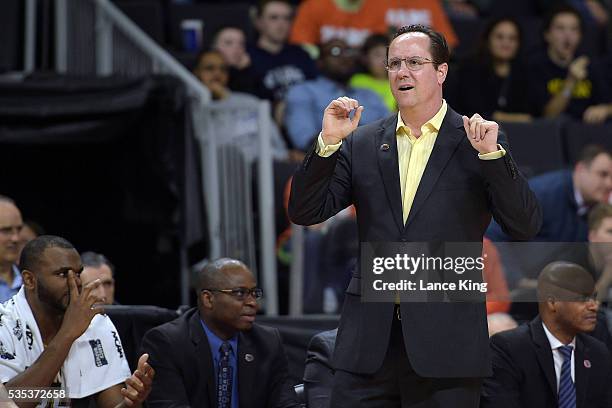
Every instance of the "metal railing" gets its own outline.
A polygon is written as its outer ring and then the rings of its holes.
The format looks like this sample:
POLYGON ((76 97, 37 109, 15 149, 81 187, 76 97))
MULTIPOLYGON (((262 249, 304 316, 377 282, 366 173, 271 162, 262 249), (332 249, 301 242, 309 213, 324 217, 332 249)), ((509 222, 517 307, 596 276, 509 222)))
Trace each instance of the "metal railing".
POLYGON ((211 190, 205 194, 216 194, 221 204, 210 217, 220 220, 219 224, 221 253, 225 256, 241 259, 255 271, 257 263, 255 250, 256 246, 252 196, 253 166, 256 166, 257 194, 259 222, 259 241, 261 253, 261 269, 259 274, 263 279, 266 313, 271 314, 278 314, 275 248, 275 233, 273 177, 271 142, 271 129, 272 125, 269 101, 255 101, 249 102, 244 101, 236 102, 211 103, 205 106, 203 111, 206 125, 206 132, 198 136, 201 149, 204 175, 211 173, 213 167, 217 167, 219 177, 211 181, 211 190), (256 158, 249 158, 250 150, 256 150, 256 158), (215 157, 214 161, 208 161, 208 157, 215 157))
MULTIPOLYGON (((108 0, 54 0, 55 22, 54 43, 56 72, 77 75, 114 75, 137 76, 153 74, 167 74, 179 78, 186 88, 191 108, 191 120, 195 136, 201 142, 204 177, 204 200, 206 204, 209 228, 211 258, 229 255, 239 245, 249 245, 242 253, 247 254, 246 262, 256 270, 254 229, 252 225, 244 228, 244 237, 243 241, 228 242, 230 231, 235 225, 226 221, 238 219, 242 214, 227 212, 238 211, 247 207, 247 202, 243 203, 244 207, 222 207, 222 196, 219 192, 224 170, 219 168, 219 159, 215 141, 225 136, 217 133, 211 121, 211 114, 218 109, 211 101, 210 92, 183 66, 172 56, 155 42, 108 0), (225 224, 222 215, 226 215, 225 224)), ((275 243, 272 186, 273 180, 269 138, 259 137, 259 157, 257 170, 260 223, 259 246, 261 250, 260 275, 263 279, 266 296, 266 314, 278 314, 278 299, 276 285, 275 243)), ((26 0, 25 8, 26 28, 24 50, 24 65, 26 73, 33 70, 36 32, 35 21, 36 0, 26 0)), ((181 254, 181 300, 184 305, 189 303, 190 274, 184 247, 181 254)), ((260 126, 258 136, 267 135, 270 115, 268 103, 256 107, 260 126)), ((244 198, 253 208, 250 196, 244 198)), ((252 209, 247 215, 252 223, 252 209)))

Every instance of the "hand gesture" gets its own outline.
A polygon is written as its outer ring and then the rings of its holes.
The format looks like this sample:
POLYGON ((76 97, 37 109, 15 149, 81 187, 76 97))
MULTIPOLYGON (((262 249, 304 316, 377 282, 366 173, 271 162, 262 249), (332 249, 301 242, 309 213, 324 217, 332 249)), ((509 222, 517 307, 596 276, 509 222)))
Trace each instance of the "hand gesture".
POLYGON ((147 362, 149 355, 144 353, 139 359, 137 368, 134 372, 132 376, 125 381, 127 387, 120 390, 124 398, 124 405, 131 407, 141 404, 148 396, 152 387, 152 381, 155 375, 155 371, 147 362))
POLYGON ((586 56, 582 56, 577 58, 569 64, 568 71, 570 76, 577 80, 584 80, 587 76, 587 68, 589 64, 589 58, 586 56))
POLYGON ((354 131, 358 125, 364 108, 360 106, 357 100, 346 97, 341 97, 332 101, 325 109, 322 124, 322 137, 326 145, 332 144, 336 144, 347 137, 350 133, 354 131), (349 115, 354 109, 356 111, 352 120, 349 115))
POLYGON ((74 271, 69 270, 67 279, 69 290, 69 303, 64 315, 61 328, 69 337, 75 340, 85 332, 95 315, 104 313, 103 307, 95 304, 103 304, 103 299, 95 294, 95 289, 101 285, 101 280, 97 279, 89 283, 80 291, 77 285, 74 271))
POLYGON ((497 142, 498 132, 498 124, 493 121, 488 121, 484 119, 478 114, 474 114, 469 120, 467 116, 463 116, 464 129, 471 144, 480 154, 484 154, 496 151, 498 150, 497 142))
POLYGON ((583 122, 591 124, 600 124, 604 122, 612 113, 612 109, 610 105, 603 104, 597 105, 589 106, 585 111, 583 115, 583 122))

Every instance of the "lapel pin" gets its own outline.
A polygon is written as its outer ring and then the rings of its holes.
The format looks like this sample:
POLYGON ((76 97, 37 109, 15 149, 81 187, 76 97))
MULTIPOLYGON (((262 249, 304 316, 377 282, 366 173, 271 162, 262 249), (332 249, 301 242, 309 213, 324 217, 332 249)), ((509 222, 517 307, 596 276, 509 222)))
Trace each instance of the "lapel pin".
POLYGON ((586 359, 584 361, 584 367, 587 368, 591 368, 591 364, 590 360, 586 359))
POLYGON ((252 354, 245 354, 245 357, 244 357, 247 362, 251 362, 254 361, 255 358, 254 357, 252 354))
POLYGON ((389 150, 390 147, 389 144, 385 143, 381 145, 380 148, 381 151, 385 151, 389 150))

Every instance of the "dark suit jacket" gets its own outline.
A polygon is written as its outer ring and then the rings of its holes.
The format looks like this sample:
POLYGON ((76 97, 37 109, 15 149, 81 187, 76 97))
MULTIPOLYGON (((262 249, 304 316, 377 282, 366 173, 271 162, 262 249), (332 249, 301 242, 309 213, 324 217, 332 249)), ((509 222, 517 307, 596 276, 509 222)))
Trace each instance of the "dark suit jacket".
POLYGON ((307 350, 306 364, 303 378, 307 403, 308 408, 327 408, 329 407, 334 371, 332 365, 332 356, 336 340, 337 333, 336 329, 319 333, 312 337, 307 350))
MULTIPOLYGON (((206 335, 201 324, 198 311, 195 307, 173 321, 152 329, 143 338, 141 353, 149 353, 149 362, 156 371, 152 390, 146 403, 151 407, 184 407, 213 408, 217 407, 215 398, 216 388, 212 355, 206 335)), ((288 380, 288 364, 278 330, 255 324, 251 331, 239 333, 238 344, 238 374, 239 402, 241 408, 275 408, 298 407, 296 397, 292 386, 288 380), (244 357, 249 354, 255 358, 250 362, 244 357)))
MULTIPOLYGON (((553 357, 549 342, 544 331, 540 317, 536 317, 534 320, 515 329, 499 333, 491 338, 491 346, 493 361, 493 377, 485 379, 481 403, 481 408, 558 408, 558 394, 553 357)), ((577 408, 612 408, 612 400, 610 396, 612 363, 609 352, 603 343, 584 333, 576 336, 575 365, 575 379, 577 408), (585 361, 590 362, 590 367, 586 367, 585 361)))
MULTIPOLYGON (((541 220, 539 206, 509 154, 499 160, 481 161, 467 138, 461 117, 449 107, 417 191, 407 222, 403 225, 396 136, 397 115, 360 127, 344 141, 339 151, 327 158, 319 157, 312 148, 294 176, 288 214, 294 223, 306 225, 319 223, 351 204, 356 206, 360 242, 426 242, 430 241, 459 242, 465 241, 480 242, 493 214, 510 234, 519 239, 529 239, 538 232, 541 220), (385 143, 389 148, 380 148, 385 143)), ((490 373, 490 362, 487 352, 488 339, 484 303, 430 303, 401 303, 402 327, 408 357, 417 374, 427 377, 481 377, 490 373)), ((357 373, 373 373, 381 366, 389 343, 394 303, 361 302, 361 271, 356 271, 349 285, 340 322, 334 357, 334 368, 357 373)), ((508 150, 504 137, 500 133, 499 142, 508 150)))
MULTIPOLYGON (((529 184, 541 205, 543 214, 543 225, 534 240, 538 241, 567 242, 587 242, 588 230, 586 216, 577 215, 578 206, 576 202, 571 170, 558 170, 560 171, 549 172, 530 179, 529 184)), ((502 231, 498 224, 492 222, 486 234, 492 241, 507 241, 511 238, 502 231)))

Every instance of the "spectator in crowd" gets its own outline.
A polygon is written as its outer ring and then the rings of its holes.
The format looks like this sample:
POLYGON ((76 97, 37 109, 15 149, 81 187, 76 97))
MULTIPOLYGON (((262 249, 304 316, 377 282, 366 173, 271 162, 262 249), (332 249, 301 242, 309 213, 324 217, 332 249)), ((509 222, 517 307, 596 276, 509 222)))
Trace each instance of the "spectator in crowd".
POLYGON ((590 212, 588 219, 589 234, 588 235, 589 242, 594 243, 608 243, 612 242, 612 205, 608 203, 597 204, 590 212))
POLYGON ((386 52, 389 41, 387 36, 380 34, 373 34, 366 39, 362 49, 362 63, 365 68, 365 72, 355 73, 350 80, 349 85, 356 88, 368 89, 378 94, 390 111, 397 111, 396 102, 391 92, 386 69, 386 52))
MULTIPOLYGON (((260 98, 270 100, 273 104, 278 104, 284 100, 288 88, 292 85, 316 78, 318 72, 314 61, 301 47, 287 43, 291 28, 293 13, 292 4, 287 0, 260 0, 256 9, 257 13, 255 24, 259 37, 256 43, 247 48, 252 62, 252 71, 256 78, 257 87, 256 94, 260 98)), ((280 118, 277 122, 282 123, 282 109, 276 117, 280 118)))
POLYGON ((80 277, 83 286, 87 286, 91 281, 100 280, 100 285, 92 291, 94 295, 103 300, 103 304, 110 305, 117 304, 115 301, 115 268, 108 258, 102 254, 89 251, 81 254, 81 259, 84 267, 80 277))
POLYGON ((319 133, 324 111, 330 100, 344 95, 359 100, 364 107, 361 123, 365 124, 384 117, 388 114, 388 110, 378 95, 371 91, 363 89, 358 89, 348 86, 348 82, 354 71, 356 60, 355 51, 344 41, 340 39, 334 39, 322 45, 319 61, 320 76, 316 79, 293 86, 287 94, 285 124, 289 137, 295 148, 306 151, 319 133))
POLYGON ((443 34, 451 47, 457 45, 457 39, 450 23, 439 0, 350 0, 346 1, 332 0, 305 0, 299 6, 291 35, 291 42, 298 44, 302 44, 312 48, 316 45, 326 43, 335 38, 342 38, 350 47, 361 47, 368 36, 375 33, 389 35, 404 25, 419 24, 430 26, 443 34))
POLYGON ((463 19, 473 20, 486 13, 493 2, 490 0, 444 0, 443 4, 450 18, 463 19))
POLYGON ((529 323, 514 329, 496 334, 491 339, 493 375, 485 379, 481 403, 482 408, 527 407, 550 408, 564 407, 612 407, 612 389, 609 384, 612 379, 612 361, 605 343, 585 334, 595 330, 598 303, 595 299, 593 278, 585 269, 576 264, 565 262, 553 262, 544 268, 538 280, 539 315, 529 323))
POLYGON ((596 288, 599 301, 608 301, 612 298, 610 290, 612 287, 612 205, 607 203, 602 203, 593 208, 590 212, 588 218, 588 231, 590 262, 591 260, 595 273, 594 275, 597 281, 596 288))
POLYGON ((500 332, 510 330, 516 328, 518 324, 509 314, 501 312, 495 312, 497 313, 488 314, 487 316, 488 332, 490 337, 500 332))
MULTIPOLYGON (((541 205, 543 216, 543 225, 534 240, 539 241, 562 242, 586 242, 588 233, 586 218, 589 208, 598 203, 607 202, 612 190, 612 156, 608 150, 600 146, 588 145, 583 149, 573 170, 562 170, 546 173, 533 178, 529 182, 531 189, 536 195, 541 205)), ((508 237, 496 222, 492 221, 486 235, 493 241, 509 241, 508 237)))
POLYGON ((116 328, 98 303, 102 300, 93 294, 100 281, 95 281, 86 286, 81 285, 80 274, 83 267, 78 252, 67 240, 56 236, 43 235, 28 243, 23 250, 20 261, 24 283, 20 291, 1 307, 2 321, 0 328, 0 381, 10 388, 61 387, 70 399, 94 398, 98 407, 113 407, 138 406, 144 401, 150 391, 155 372, 147 362, 148 356, 140 356, 137 370, 131 375, 116 328))
POLYGON ((224 59, 228 67, 228 87, 234 91, 250 93, 254 93, 255 89, 255 81, 251 64, 251 59, 246 50, 246 36, 244 32, 241 28, 234 26, 223 26, 217 30, 213 37, 212 44, 212 48, 220 52, 224 59))
POLYGON ((546 52, 530 60, 527 87, 529 102, 537 116, 554 117, 564 114, 587 123, 602 123, 612 115, 612 98, 603 73, 598 61, 585 55, 578 55, 577 50, 581 40, 583 29, 580 14, 571 6, 563 5, 553 9, 544 21, 544 37, 547 47, 546 52))
POLYGON ((332 358, 338 329, 333 330, 325 331, 314 335, 308 345, 305 368, 303 379, 307 405, 310 408, 330 408, 330 397, 334 374, 334 370, 332 364, 332 358))
MULTIPOLYGON (((202 53, 199 57, 194 73, 210 91, 214 102, 221 106, 226 105, 230 106, 238 103, 255 104, 258 100, 255 96, 239 92, 233 92, 228 89, 228 66, 220 52, 215 50, 209 50, 202 53)), ((258 143, 257 134, 258 130, 257 115, 247 111, 239 112, 232 111, 232 115, 217 115, 215 128, 216 134, 223 136, 217 139, 217 144, 221 146, 228 144, 233 144, 239 148, 249 162, 254 162, 258 155, 258 143)), ((285 160, 288 155, 287 149, 276 126, 271 126, 272 157, 278 160, 285 160)))
POLYGON ((452 78, 449 91, 446 95, 448 102, 456 106, 458 110, 468 116, 480 112, 484 117, 499 121, 529 121, 531 116, 523 112, 529 112, 525 95, 524 85, 526 80, 526 73, 523 68, 523 64, 517 62, 517 56, 519 52, 521 43, 521 31, 519 25, 513 18, 503 17, 492 20, 485 29, 476 55, 462 63, 456 73, 452 78))
POLYGON ((19 251, 19 235, 23 225, 21 213, 12 199, 0 195, 0 302, 3 302, 11 298, 18 291, 22 284, 22 276, 16 264, 18 259, 19 251))
POLYGON ((44 228, 34 221, 30 220, 25 220, 19 234, 19 255, 17 259, 19 259, 22 250, 27 243, 39 236, 45 234, 44 228))
POLYGON ((186 406, 236 408, 241 407, 264 408, 297 406, 296 397, 288 378, 288 364, 278 330, 254 324, 258 306, 257 301, 262 295, 261 289, 257 288, 254 276, 243 263, 233 259, 223 258, 207 264, 199 273, 195 285, 199 306, 184 313, 178 319, 148 331, 143 340, 142 349, 151 356, 151 361, 157 371, 153 390, 147 403, 151 407, 186 406))

